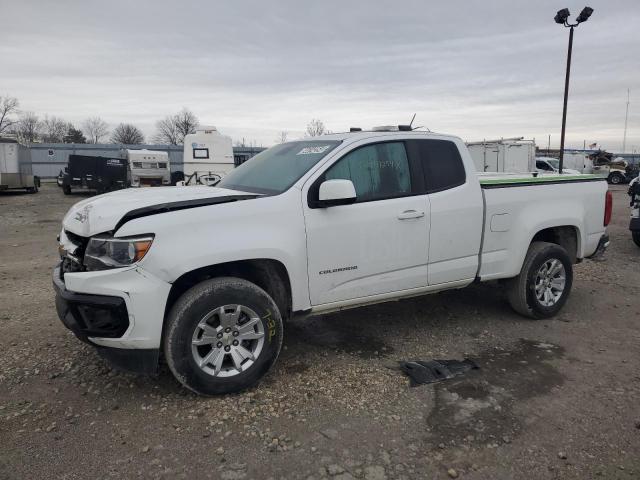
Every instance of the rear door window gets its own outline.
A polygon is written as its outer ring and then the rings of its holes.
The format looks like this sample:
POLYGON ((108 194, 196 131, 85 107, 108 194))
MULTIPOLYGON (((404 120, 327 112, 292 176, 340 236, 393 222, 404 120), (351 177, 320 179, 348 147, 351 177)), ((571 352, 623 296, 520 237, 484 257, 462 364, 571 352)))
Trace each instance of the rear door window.
POLYGON ((418 158, 423 170, 425 186, 427 193, 433 193, 456 187, 462 185, 466 182, 466 172, 458 148, 454 142, 447 140, 424 139, 406 141, 413 156, 414 155, 418 158))

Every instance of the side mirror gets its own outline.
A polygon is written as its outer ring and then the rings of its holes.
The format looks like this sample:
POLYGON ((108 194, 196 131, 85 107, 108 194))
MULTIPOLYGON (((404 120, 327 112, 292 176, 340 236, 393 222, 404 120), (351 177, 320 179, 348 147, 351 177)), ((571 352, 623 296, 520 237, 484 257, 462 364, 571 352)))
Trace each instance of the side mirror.
POLYGON ((326 180, 320 185, 319 190, 317 206, 320 207, 326 207, 350 204, 356 202, 356 193, 355 188, 351 180, 341 179, 335 179, 333 180, 326 180))

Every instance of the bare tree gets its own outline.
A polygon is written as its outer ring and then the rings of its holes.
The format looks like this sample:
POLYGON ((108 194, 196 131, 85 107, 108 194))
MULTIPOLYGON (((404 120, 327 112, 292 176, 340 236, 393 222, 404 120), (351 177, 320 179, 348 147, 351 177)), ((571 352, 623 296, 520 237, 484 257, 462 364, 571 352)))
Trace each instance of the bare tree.
POLYGON ((184 137, 189 134, 194 133, 199 124, 199 120, 192 112, 185 108, 176 114, 168 116, 156 123, 157 132, 153 139, 159 143, 163 143, 176 145, 184 143, 184 137))
POLYGON ((42 126, 38 116, 33 112, 23 112, 20 116, 17 122, 17 130, 19 141, 27 143, 35 143, 40 137, 40 130, 42 126))
POLYGON ((277 143, 283 143, 287 142, 288 138, 288 132, 286 131, 281 131, 275 141, 277 143))
POLYGON ((107 123, 99 117, 93 117, 86 119, 83 123, 83 130, 87 137, 87 142, 93 144, 98 144, 104 138, 108 135, 109 131, 107 123))
POLYGON ((184 143, 184 137, 189 134, 195 133, 197 128, 199 124, 199 120, 192 112, 185 108, 183 108, 179 113, 175 115, 175 120, 177 131, 179 136, 180 144, 184 143))
POLYGON ((158 143, 174 145, 178 145, 179 141, 176 126, 172 115, 165 118, 156 122, 156 133, 153 139, 158 143))
POLYGON ((111 137, 112 143, 125 144, 140 144, 144 143, 144 136, 140 130, 135 125, 130 124, 120 123, 115 129, 111 137))
POLYGON ((19 101, 16 98, 6 95, 4 96, 0 96, 0 133, 9 129, 17 123, 12 117, 12 115, 17 113, 19 105, 19 101))
POLYGON ((44 142, 55 143, 62 143, 68 130, 68 124, 59 117, 45 115, 45 117, 42 122, 42 137, 44 142))
POLYGON ((324 134, 326 129, 324 124, 321 120, 317 119, 313 119, 307 124, 306 131, 306 135, 310 137, 314 137, 319 136, 324 134))

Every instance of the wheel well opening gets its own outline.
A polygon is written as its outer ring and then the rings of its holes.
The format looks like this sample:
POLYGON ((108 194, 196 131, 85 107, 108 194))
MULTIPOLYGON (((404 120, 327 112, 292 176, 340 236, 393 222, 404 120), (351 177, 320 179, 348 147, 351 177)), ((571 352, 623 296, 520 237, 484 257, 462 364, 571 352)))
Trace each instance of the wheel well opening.
POLYGON ((174 282, 169 294, 165 310, 165 318, 175 302, 182 294, 198 283, 211 278, 227 276, 241 278, 251 282, 263 289, 273 298, 281 313, 283 321, 291 317, 291 287, 287 270, 281 262, 270 259, 252 259, 247 260, 223 263, 200 268, 184 274, 174 282))
POLYGON ((562 246, 567 252, 573 264, 577 262, 578 246, 578 236, 577 229, 573 226, 559 226, 545 229, 538 232, 532 240, 532 242, 541 241, 552 243, 562 246))

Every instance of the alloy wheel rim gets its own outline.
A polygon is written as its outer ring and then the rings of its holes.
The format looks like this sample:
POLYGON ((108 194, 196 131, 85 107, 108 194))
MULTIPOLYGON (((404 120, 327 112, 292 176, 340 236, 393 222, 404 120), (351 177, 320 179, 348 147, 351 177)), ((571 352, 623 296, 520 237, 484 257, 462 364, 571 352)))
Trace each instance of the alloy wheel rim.
POLYGON ((191 341, 191 347, 193 358, 201 370, 210 375, 217 377, 232 377, 245 371, 253 365, 261 353, 264 345, 264 328, 260 317, 251 309, 245 305, 235 304, 229 304, 217 308, 206 314, 195 327, 191 341))
POLYGON ((566 283, 566 272, 564 266, 560 260, 556 259, 550 259, 543 263, 536 274, 535 283, 535 292, 538 302, 543 306, 548 307, 552 307, 559 301, 563 294, 566 283))

